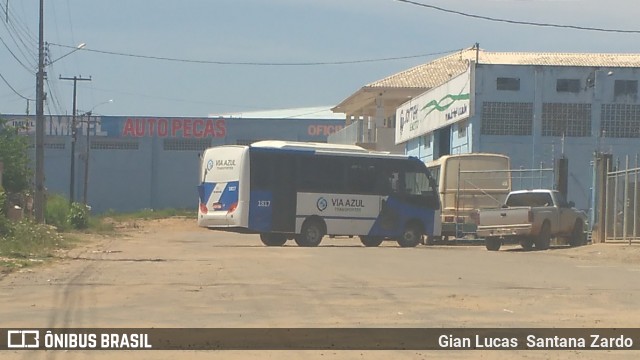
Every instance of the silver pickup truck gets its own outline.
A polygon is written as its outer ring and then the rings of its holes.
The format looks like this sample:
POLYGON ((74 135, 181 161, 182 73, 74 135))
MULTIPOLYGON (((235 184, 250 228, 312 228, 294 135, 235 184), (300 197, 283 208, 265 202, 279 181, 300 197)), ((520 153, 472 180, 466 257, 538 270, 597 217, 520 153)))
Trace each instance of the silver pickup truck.
POLYGON ((534 247, 539 250, 549 249, 551 238, 558 237, 566 239, 571 246, 583 245, 586 241, 584 226, 586 222, 586 214, 574 208, 573 202, 567 202, 562 194, 553 190, 540 189, 532 190, 513 191, 508 195, 502 208, 494 209, 479 209, 477 231, 478 237, 484 238, 487 250, 498 251, 504 242, 519 242, 525 250, 530 250, 534 247))

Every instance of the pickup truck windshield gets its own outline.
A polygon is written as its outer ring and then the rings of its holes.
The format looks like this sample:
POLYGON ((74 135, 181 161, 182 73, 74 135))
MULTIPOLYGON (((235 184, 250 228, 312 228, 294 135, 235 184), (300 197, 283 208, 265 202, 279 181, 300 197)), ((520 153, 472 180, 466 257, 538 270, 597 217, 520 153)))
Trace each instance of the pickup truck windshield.
POLYGON ((506 201, 506 205, 510 207, 525 206, 537 207, 548 206, 552 206, 553 202, 550 193, 519 193, 517 194, 511 194, 506 201))

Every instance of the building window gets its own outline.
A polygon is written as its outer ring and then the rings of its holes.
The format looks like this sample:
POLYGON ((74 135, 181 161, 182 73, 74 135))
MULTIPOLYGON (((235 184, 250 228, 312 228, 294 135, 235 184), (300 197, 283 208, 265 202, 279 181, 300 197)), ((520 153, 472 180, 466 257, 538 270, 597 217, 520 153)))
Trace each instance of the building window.
MULTIPOLYGON (((66 146, 65 143, 66 139, 62 137, 58 136, 48 136, 44 141, 43 145, 45 149, 58 150, 64 150, 66 146)), ((29 148, 32 149, 36 147, 36 138, 37 137, 33 136, 29 138, 29 148)))
POLYGON ((637 96, 638 90, 638 84, 637 80, 615 80, 614 87, 614 97, 625 96, 633 96, 633 97, 637 96))
POLYGON ((586 104, 548 103, 544 103, 542 114, 542 136, 555 136, 560 137, 564 136, 571 137, 587 137, 591 136, 591 104, 586 104))
POLYGON ((467 134, 468 122, 467 120, 463 121, 458 122, 457 127, 458 125, 458 132, 457 130, 458 136, 458 138, 466 138, 467 134))
POLYGON ((580 90, 580 80, 578 79, 558 79, 557 81, 556 88, 557 92, 565 92, 578 93, 580 90))
POLYGON ((425 146, 426 149, 428 149, 432 147, 432 135, 430 134, 428 134, 423 136, 423 142, 425 146))
POLYGON ((533 103, 487 102, 483 102, 482 113, 481 134, 486 135, 532 135, 533 113, 533 103))
POLYGON ((603 137, 620 138, 640 138, 640 105, 620 104, 608 104, 602 105, 601 112, 601 127, 600 132, 603 137))
POLYGON ((209 138, 200 139, 196 138, 190 138, 186 139, 178 138, 168 138, 163 140, 163 150, 168 151, 202 151, 211 146, 211 139, 209 138))
POLYGON ((497 90, 501 90, 518 91, 520 90, 520 78, 499 77, 497 79, 497 90))
POLYGON ((115 139, 109 140, 97 139, 91 141, 91 149, 100 150, 139 150, 139 144, 137 140, 133 140, 125 139, 126 140, 115 139))

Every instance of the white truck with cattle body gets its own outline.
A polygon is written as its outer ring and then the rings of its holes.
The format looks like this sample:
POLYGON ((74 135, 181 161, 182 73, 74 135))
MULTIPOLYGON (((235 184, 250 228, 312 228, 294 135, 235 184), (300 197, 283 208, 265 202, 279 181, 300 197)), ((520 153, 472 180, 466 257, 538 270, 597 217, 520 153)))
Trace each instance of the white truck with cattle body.
POLYGON ((556 237, 566 239, 571 246, 577 246, 585 244, 586 238, 584 230, 586 221, 586 214, 582 211, 575 209, 573 202, 567 202, 563 194, 554 190, 539 189, 535 190, 523 190, 510 192, 501 208, 479 210, 477 236, 483 238, 487 249, 493 251, 499 250, 502 244, 508 242, 519 242, 525 250, 530 250, 534 247, 539 250, 547 250, 550 246, 551 238, 556 237))

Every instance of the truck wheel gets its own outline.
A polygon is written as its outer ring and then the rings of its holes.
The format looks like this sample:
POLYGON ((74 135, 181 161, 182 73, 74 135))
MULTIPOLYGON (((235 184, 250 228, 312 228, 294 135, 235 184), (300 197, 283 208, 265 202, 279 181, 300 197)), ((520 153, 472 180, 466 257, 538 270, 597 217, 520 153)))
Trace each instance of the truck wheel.
POLYGON ((421 241, 423 234, 421 227, 417 224, 413 222, 407 224, 404 231, 399 239, 397 239, 398 244, 402 247, 416 247, 421 241))
POLYGON ((502 240, 500 238, 496 237, 487 237, 485 240, 485 245, 487 250, 492 251, 498 251, 500 248, 502 244, 502 240))
POLYGON ((287 240, 287 238, 286 234, 272 233, 260 233, 260 238, 264 245, 269 246, 281 246, 285 244, 287 240))
POLYGON ((325 230, 323 225, 320 220, 314 219, 307 219, 303 224, 301 229, 301 233, 296 235, 294 239, 298 246, 305 247, 315 247, 319 245, 324 235, 325 230))
POLYGON ((367 247, 376 247, 380 245, 383 241, 384 239, 383 237, 371 236, 360 236, 360 239, 363 245, 367 247))
POLYGON ((549 249, 550 246, 551 234, 549 222, 545 221, 542 226, 540 232, 534 242, 535 242, 535 246, 537 250, 545 250, 549 249))
POLYGON ((577 221, 570 236, 569 241, 570 246, 574 247, 584 245, 586 241, 582 222, 581 221, 577 221))
POLYGON ((534 243, 534 239, 528 237, 523 239, 520 242, 520 244, 525 251, 531 251, 533 247, 534 243))

